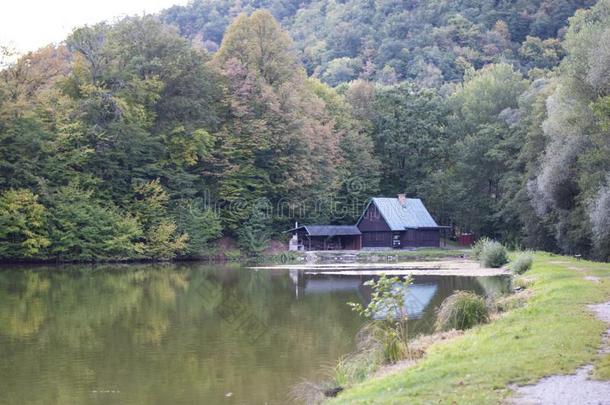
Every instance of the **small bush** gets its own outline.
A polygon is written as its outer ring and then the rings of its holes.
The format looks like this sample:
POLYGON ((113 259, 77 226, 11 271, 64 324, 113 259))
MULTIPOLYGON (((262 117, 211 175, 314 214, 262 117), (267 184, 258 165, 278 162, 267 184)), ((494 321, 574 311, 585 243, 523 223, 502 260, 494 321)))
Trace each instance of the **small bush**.
POLYGON ((510 267, 512 272, 516 274, 522 274, 529 270, 533 263, 533 255, 529 252, 523 252, 518 255, 515 260, 511 263, 510 267))
POLYGON ((498 242, 494 241, 489 241, 483 245, 482 250, 479 256, 479 260, 482 266, 487 267, 494 268, 498 268, 509 262, 506 248, 498 242))
POLYGON ((487 322, 489 318, 489 312, 484 299, 471 292, 459 291, 453 294, 444 300, 440 308, 437 313, 436 327, 437 331, 445 331, 453 329, 464 330, 479 324, 487 322))
POLYGON ((482 251, 484 246, 491 241, 490 239, 486 237, 481 237, 483 238, 478 239, 476 243, 472 246, 472 251, 471 249, 472 254, 475 259, 475 260, 479 260, 482 251))
POLYGON ((394 363, 409 356, 408 314, 405 305, 405 292, 412 280, 409 276, 402 279, 398 277, 387 277, 383 275, 376 281, 371 279, 363 284, 372 287, 371 300, 366 307, 359 303, 347 302, 352 309, 360 315, 372 321, 366 327, 367 333, 375 339, 382 346, 385 362, 394 363))
POLYGON ((534 280, 525 276, 523 277, 514 277, 512 281, 513 290, 514 289, 527 289, 531 287, 534 283, 534 280))

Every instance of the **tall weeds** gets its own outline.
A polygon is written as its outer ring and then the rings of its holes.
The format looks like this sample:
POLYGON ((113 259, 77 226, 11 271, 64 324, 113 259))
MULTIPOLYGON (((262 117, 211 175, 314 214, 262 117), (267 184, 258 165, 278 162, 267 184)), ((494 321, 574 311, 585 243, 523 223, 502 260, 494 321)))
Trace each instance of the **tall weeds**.
POLYGON ((364 284, 372 288, 371 301, 366 307, 359 303, 348 303, 352 309, 370 321, 366 328, 369 335, 381 345, 384 362, 393 363, 409 357, 409 342, 408 315, 405 305, 405 296, 408 286, 413 282, 409 276, 403 279, 396 277, 389 278, 383 275, 377 280, 369 280, 364 284))

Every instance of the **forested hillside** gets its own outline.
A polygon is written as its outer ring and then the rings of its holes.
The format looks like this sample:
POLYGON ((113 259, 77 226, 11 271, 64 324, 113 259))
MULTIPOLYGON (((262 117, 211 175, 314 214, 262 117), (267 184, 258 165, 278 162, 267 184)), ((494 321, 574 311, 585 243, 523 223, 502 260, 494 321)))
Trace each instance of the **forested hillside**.
POLYGON ((244 251, 259 252, 293 222, 353 223, 368 196, 404 193, 422 198, 440 223, 521 246, 610 259, 610 0, 582 2, 560 0, 503 2, 395 1, 231 2, 212 0, 169 9, 157 16, 134 17, 75 30, 63 45, 47 47, 27 55, 0 71, 0 258, 11 259, 95 260, 108 259, 194 257, 209 254, 219 236, 232 236, 244 251))
POLYGON ((557 38, 562 35, 568 19, 579 8, 588 8, 596 2, 589 0, 521 0, 511 1, 489 0, 478 1, 466 0, 457 1, 443 0, 422 1, 414 0, 352 0, 284 1, 258 0, 231 1, 225 0, 195 0, 185 7, 176 6, 163 13, 164 22, 178 26, 182 35, 213 52, 218 48, 226 28, 238 13, 267 8, 291 35, 309 75, 313 75, 332 86, 359 78, 391 84, 404 80, 414 80, 428 86, 440 86, 447 82, 460 81, 469 68, 478 69, 489 63, 508 62, 524 73, 533 68, 549 68, 557 65, 563 55, 563 50, 557 38))

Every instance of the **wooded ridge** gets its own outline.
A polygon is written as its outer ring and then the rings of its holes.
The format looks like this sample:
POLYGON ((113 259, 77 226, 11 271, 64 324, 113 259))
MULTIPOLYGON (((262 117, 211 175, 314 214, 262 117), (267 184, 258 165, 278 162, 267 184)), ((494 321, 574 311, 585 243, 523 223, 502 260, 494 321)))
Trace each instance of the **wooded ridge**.
POLYGON ((610 259, 610 2, 553 0, 505 2, 435 1, 327 1, 288 2, 204 0, 170 8, 161 13, 78 28, 61 45, 44 47, 9 64, 10 52, 4 48, 0 74, 0 259, 86 260, 191 257, 206 256, 219 236, 233 236, 244 251, 261 252, 275 236, 297 222, 352 224, 369 197, 405 193, 422 199, 438 223, 496 238, 509 245, 610 259))

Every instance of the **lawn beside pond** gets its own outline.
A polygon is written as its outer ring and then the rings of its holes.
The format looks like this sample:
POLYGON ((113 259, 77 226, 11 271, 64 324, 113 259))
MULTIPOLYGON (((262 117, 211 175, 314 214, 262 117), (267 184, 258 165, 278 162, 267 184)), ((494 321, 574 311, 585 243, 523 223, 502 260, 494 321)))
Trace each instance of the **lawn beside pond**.
MULTIPOLYGON (((570 373, 583 364, 594 363, 604 367, 606 362, 596 361, 602 333, 608 327, 588 311, 587 305, 610 300, 610 264, 589 262, 556 255, 537 253, 532 269, 520 278, 519 282, 527 282, 531 295, 526 304, 510 311, 491 323, 472 329, 449 343, 434 345, 424 358, 413 367, 380 378, 369 380, 346 390, 330 403, 337 404, 377 403, 381 404, 406 403, 497 403, 513 394, 508 385, 533 383, 544 376, 570 373)), ((597 376, 607 376, 606 370, 598 370, 597 376)))

